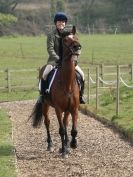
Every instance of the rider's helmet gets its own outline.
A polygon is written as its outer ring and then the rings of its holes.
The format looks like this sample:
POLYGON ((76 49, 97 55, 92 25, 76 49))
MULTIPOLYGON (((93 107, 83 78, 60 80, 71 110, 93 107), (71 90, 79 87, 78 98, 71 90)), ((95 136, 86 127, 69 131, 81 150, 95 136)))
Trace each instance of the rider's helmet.
POLYGON ((66 15, 66 14, 62 12, 58 12, 57 14, 56 12, 54 19, 54 23, 56 23, 58 21, 65 21, 66 24, 68 19, 66 15))

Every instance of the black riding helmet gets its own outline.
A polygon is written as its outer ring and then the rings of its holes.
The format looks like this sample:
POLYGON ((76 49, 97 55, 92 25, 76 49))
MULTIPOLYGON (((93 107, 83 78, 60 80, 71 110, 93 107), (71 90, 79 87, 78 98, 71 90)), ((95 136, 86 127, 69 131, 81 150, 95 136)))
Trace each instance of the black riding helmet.
POLYGON ((65 21, 66 24, 68 19, 66 15, 66 14, 62 12, 58 12, 58 14, 57 12, 54 18, 54 23, 56 23, 58 21, 65 21))

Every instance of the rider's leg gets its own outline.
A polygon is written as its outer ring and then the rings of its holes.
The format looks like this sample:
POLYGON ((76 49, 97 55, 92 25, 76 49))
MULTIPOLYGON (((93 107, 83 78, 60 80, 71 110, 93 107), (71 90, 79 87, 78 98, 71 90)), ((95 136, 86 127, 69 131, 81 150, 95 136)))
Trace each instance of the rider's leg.
POLYGON ((46 80, 47 76, 49 73, 54 67, 52 65, 48 64, 47 66, 46 64, 46 67, 43 73, 42 77, 45 81, 46 80))
POLYGON ((43 73, 42 77, 39 82, 39 88, 40 94, 40 98, 44 95, 47 88, 47 85, 46 80, 49 73, 54 67, 52 65, 48 64, 47 66, 46 64, 46 67, 43 73))
POLYGON ((81 76, 82 78, 81 83, 80 96, 80 102, 81 104, 85 104, 85 100, 83 96, 84 92, 84 88, 85 80, 84 74, 80 67, 77 65, 75 68, 77 72, 78 70, 78 72, 81 76))

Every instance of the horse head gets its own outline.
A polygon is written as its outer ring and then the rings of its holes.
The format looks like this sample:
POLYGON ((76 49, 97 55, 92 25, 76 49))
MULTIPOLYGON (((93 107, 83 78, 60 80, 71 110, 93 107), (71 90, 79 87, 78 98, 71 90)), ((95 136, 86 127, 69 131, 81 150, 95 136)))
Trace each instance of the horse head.
POLYGON ((62 37, 63 51, 63 55, 66 59, 67 56, 73 55, 77 56, 80 55, 81 51, 81 46, 77 37, 75 34, 76 34, 76 29, 74 25, 72 29, 70 32, 67 32, 63 33, 62 37))

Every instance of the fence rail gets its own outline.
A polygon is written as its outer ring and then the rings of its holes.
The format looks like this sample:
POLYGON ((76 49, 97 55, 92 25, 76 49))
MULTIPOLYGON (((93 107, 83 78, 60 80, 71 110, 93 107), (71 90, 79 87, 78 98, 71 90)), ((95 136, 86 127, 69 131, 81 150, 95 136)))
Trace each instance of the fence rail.
POLYGON ((0 70, 0 90, 8 90, 6 91, 11 92, 12 90, 19 89, 37 89, 38 77, 38 69, 22 69, 16 70, 10 69, 6 69, 4 70, 0 70))
MULTIPOLYGON (((133 86, 132 85, 128 85, 124 78, 122 77, 127 77, 129 81, 130 80, 133 81, 133 64, 127 65, 105 65, 101 64, 103 65, 97 65, 89 67, 89 66, 82 68, 83 69, 85 73, 86 83, 86 96, 89 104, 90 102, 92 93, 91 92, 91 88, 95 86, 96 104, 96 109, 98 109, 99 105, 99 101, 100 89, 102 89, 115 88, 117 92, 116 98, 116 113, 118 116, 119 112, 119 92, 120 84, 122 84, 128 88, 133 88, 133 86), (108 80, 108 77, 112 77, 110 78, 108 80)), ((0 70, 0 90, 5 90, 9 92, 16 90, 28 90, 32 89, 37 90, 38 88, 38 74, 39 68, 37 69, 12 69, 8 69, 0 70)), ((94 97, 94 92, 93 94, 93 99, 94 97)))
MULTIPOLYGON (((119 65, 115 66, 116 70, 116 71, 113 75, 115 75, 115 80, 105 80, 104 77, 112 75, 112 73, 103 73, 103 70, 100 69, 101 66, 96 66, 95 80, 92 79, 91 75, 90 68, 88 68, 88 88, 87 86, 88 92, 86 93, 88 93, 87 97, 88 99, 88 103, 90 103, 90 102, 91 92, 90 94, 91 86, 94 85, 95 85, 96 101, 96 109, 98 110, 99 105, 99 101, 100 89, 114 88, 116 89, 116 114, 118 117, 119 113, 119 109, 120 91, 120 84, 122 84, 128 88, 133 89, 133 85, 128 85, 126 81, 122 78, 122 75, 129 74, 130 76, 130 80, 133 81, 133 64, 129 65, 119 65), (125 72, 121 72, 122 67, 123 68, 127 68, 131 70, 127 73, 125 72), (101 82, 101 87, 100 85, 101 82), (101 72, 102 70, 102 74, 101 72), (107 86, 104 86, 105 85, 107 86)), ((107 68, 114 68, 111 66, 107 66, 107 68)))

